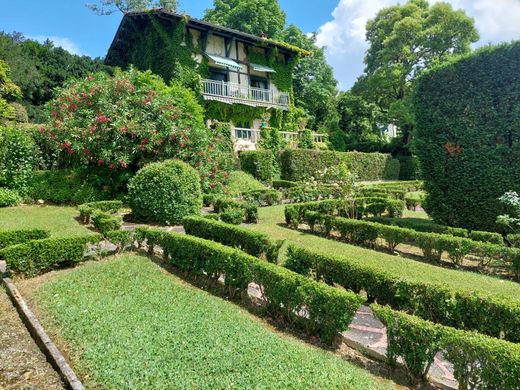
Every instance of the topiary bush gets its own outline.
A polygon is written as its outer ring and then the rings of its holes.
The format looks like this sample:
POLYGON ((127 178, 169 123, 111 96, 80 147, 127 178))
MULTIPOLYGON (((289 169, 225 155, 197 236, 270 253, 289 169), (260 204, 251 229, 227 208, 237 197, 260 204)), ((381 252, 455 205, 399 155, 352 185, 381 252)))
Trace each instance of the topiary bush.
POLYGON ((463 58, 455 60, 433 69, 420 77, 414 99, 414 108, 416 119, 415 150, 419 159, 427 197, 424 207, 430 216, 439 223, 479 230, 497 230, 496 217, 506 211, 498 198, 507 191, 520 191, 520 128, 519 124, 520 118, 520 83, 517 66, 520 62, 520 41, 509 44, 485 48, 463 58), (495 72, 498 65, 501 72, 495 72))
POLYGON ((7 188, 0 188, 0 207, 7 207, 14 206, 20 203, 22 199, 21 198, 17 191, 7 188))
POLYGON ((35 163, 35 144, 29 134, 22 129, 14 128, 4 128, 0 127, 0 185, 17 190, 21 195, 25 195, 28 191, 29 183, 33 174, 35 163))
POLYGON ((202 196, 199 176, 197 171, 184 162, 177 160, 168 160, 163 162, 151 163, 137 172, 136 176, 131 179, 128 185, 128 203, 132 210, 132 215, 139 220, 152 221, 165 224, 180 224, 185 216, 200 214, 202 203, 202 196))
POLYGON ((187 162, 198 170, 204 191, 218 190, 226 180, 227 171, 232 160, 230 134, 206 128, 202 108, 192 91, 177 84, 166 85, 161 78, 149 72, 141 72, 132 68, 128 72, 116 71, 113 77, 104 73, 99 73, 80 80, 71 81, 58 91, 54 100, 49 103, 51 121, 40 130, 50 143, 59 147, 59 162, 67 167, 78 167, 96 176, 100 186, 108 186, 116 191, 124 189, 129 178, 139 169, 149 162, 174 158, 187 162))

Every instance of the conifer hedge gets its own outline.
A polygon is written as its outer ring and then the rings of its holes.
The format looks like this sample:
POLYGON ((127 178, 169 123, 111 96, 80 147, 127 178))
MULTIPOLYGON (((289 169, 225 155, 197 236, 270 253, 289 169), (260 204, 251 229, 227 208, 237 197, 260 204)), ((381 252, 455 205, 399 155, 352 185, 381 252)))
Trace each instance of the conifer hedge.
POLYGON ((420 161, 422 176, 428 196, 424 206, 428 213, 438 222, 449 225, 482 230, 492 230, 497 228, 495 223, 497 216, 503 211, 497 198, 507 191, 520 189, 520 99, 520 74, 518 70, 520 65, 520 41, 509 44, 485 48, 465 57, 437 67, 420 77, 414 98, 414 109, 416 117, 416 129, 415 133, 416 153, 420 161))

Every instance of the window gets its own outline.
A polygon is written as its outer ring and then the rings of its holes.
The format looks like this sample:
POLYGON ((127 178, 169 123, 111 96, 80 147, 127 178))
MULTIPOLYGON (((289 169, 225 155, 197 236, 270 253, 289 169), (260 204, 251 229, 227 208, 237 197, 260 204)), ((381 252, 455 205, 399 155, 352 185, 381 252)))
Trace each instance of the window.
POLYGON ((209 68, 210 75, 210 79, 212 80, 219 81, 228 82, 228 73, 227 71, 215 68, 209 68))
POLYGON ((251 76, 250 79, 250 83, 251 87, 263 89, 269 89, 269 82, 267 78, 258 77, 254 76, 251 76))

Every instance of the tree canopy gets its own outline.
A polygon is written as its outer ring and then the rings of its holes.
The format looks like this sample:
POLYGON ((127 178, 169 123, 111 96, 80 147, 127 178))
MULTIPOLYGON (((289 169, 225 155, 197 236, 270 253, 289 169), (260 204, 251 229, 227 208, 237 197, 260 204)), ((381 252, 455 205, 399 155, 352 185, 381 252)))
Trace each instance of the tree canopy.
POLYGON ((87 7, 94 11, 97 15, 109 15, 119 11, 123 13, 137 11, 141 11, 152 8, 163 8, 169 11, 176 11, 178 3, 177 0, 100 0, 99 4, 93 3, 87 4, 87 7))
POLYGON ((400 4, 382 9, 373 20, 368 20, 366 38, 370 45, 365 57, 365 72, 357 81, 352 91, 369 101, 376 104, 384 115, 386 121, 396 123, 407 137, 414 124, 414 119, 411 111, 410 95, 415 79, 421 72, 434 64, 446 61, 450 56, 468 53, 470 49, 470 44, 478 40, 479 36, 474 24, 474 20, 466 15, 463 10, 454 10, 449 3, 436 3, 430 6, 427 0, 411 0, 404 4, 400 4))
POLYGON ((220 25, 257 35, 265 34, 272 38, 278 37, 284 29, 286 22, 286 15, 280 6, 278 0, 214 0, 213 8, 205 10, 204 20, 220 25))
POLYGON ((14 108, 8 102, 17 99, 21 96, 21 92, 19 87, 11 80, 9 67, 4 61, 0 60, 0 124, 6 120, 12 119, 14 115, 14 108))

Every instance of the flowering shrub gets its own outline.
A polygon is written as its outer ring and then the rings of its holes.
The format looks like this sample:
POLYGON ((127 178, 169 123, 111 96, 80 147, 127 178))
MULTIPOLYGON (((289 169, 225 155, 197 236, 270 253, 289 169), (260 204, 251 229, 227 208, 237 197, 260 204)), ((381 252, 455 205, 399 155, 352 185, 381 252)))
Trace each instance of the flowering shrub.
POLYGON ((227 176, 226 167, 230 160, 226 155, 228 142, 224 142, 225 135, 211 131, 204 126, 203 110, 191 91, 179 85, 166 85, 161 78, 150 73, 131 69, 127 72, 117 71, 113 77, 103 73, 99 73, 82 80, 72 81, 63 88, 49 105, 51 120, 40 132, 60 149, 60 159, 66 161, 68 166, 79 167, 97 175, 101 184, 116 189, 127 181, 137 170, 148 162, 173 158, 181 159, 198 169, 204 190, 218 189, 227 176))

